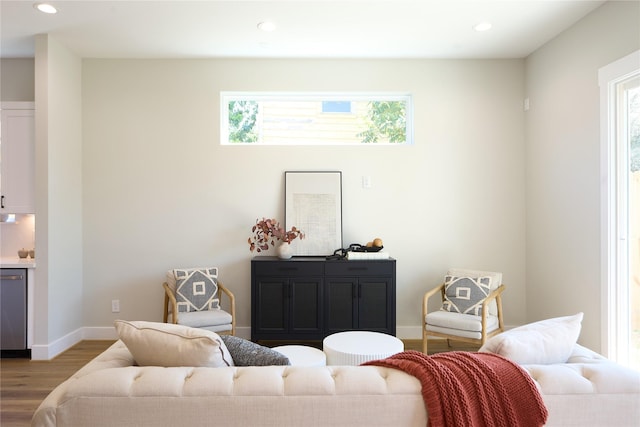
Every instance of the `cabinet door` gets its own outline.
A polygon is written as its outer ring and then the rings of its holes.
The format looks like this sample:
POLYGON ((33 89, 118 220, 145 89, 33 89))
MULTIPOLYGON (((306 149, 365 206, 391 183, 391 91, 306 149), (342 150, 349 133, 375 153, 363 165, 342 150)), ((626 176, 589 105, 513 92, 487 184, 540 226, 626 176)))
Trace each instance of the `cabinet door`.
POLYGON ((27 288, 26 282, 27 278, 27 271, 23 269, 1 269, 0 280, 0 312, 1 316, 0 325, 0 350, 22 350, 26 349, 27 339, 27 288))
POLYGON ((254 314, 257 320, 255 323, 256 334, 282 333, 287 332, 289 319, 288 304, 288 279, 268 278, 257 277, 255 285, 256 289, 254 290, 257 301, 254 314))
POLYGON ((313 333, 320 334, 322 331, 322 315, 321 311, 322 285, 322 278, 304 277, 306 278, 294 278, 290 279, 289 297, 290 311, 290 331, 294 333, 308 334, 313 333))
POLYGON ((358 325, 359 329, 382 332, 389 332, 389 326, 391 323, 391 317, 392 309, 391 305, 392 299, 390 296, 392 279, 384 278, 366 279, 360 279, 358 286, 358 325))
POLYGON ((356 278, 333 278, 326 278, 325 316, 326 330, 326 335, 342 331, 357 329, 357 288, 358 282, 356 278))
POLYGON ((0 212, 11 213, 34 213, 35 173, 35 123, 33 110, 2 110, 1 115, 1 186, 2 190, 0 208, 0 212))

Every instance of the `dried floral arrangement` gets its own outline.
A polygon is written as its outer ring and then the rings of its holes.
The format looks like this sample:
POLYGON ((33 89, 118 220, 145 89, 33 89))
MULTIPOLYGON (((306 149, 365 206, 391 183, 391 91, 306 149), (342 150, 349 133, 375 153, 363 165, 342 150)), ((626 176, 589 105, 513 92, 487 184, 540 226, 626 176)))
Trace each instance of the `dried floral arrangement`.
POLYGON ((255 251, 259 252, 264 251, 269 249, 269 245, 274 246, 276 241, 280 241, 288 244, 296 238, 304 239, 304 233, 299 229, 294 226, 288 231, 284 229, 276 219, 272 219, 262 218, 262 220, 257 219, 255 224, 252 228, 253 236, 249 237, 248 242, 251 252, 255 251))

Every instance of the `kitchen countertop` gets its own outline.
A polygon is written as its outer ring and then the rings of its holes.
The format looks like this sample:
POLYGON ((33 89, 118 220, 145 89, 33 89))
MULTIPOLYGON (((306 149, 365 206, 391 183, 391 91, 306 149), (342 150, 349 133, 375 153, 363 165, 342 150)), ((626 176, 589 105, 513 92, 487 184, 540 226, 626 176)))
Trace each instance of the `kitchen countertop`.
POLYGON ((22 259, 16 256, 17 257, 0 257, 0 268, 36 268, 36 260, 31 258, 26 258, 22 259))

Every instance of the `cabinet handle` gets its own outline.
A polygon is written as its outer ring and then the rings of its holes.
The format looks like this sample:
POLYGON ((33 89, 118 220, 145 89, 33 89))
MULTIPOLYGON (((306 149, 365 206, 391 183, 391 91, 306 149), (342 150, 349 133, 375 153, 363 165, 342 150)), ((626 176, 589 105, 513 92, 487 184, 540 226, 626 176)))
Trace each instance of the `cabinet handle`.
POLYGON ((3 194, 0 198, 0 208, 4 209, 5 208, 4 201, 5 197, 3 194))
POLYGON ((0 280, 23 280, 24 276, 22 275, 2 275, 1 277, 0 275, 0 280))
POLYGON ((280 271, 296 271, 299 269, 296 267, 281 267, 277 269, 280 271))
POLYGON ((368 267, 348 267, 348 270, 351 271, 364 271, 368 270, 368 267))

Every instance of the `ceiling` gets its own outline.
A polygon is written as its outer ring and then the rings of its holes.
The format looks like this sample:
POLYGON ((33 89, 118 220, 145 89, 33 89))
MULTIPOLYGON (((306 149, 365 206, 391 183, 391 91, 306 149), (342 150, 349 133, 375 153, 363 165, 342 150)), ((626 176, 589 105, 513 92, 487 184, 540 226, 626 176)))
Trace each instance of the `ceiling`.
POLYGON ((34 8, 35 1, 27 0, 12 1, 0 0, 0 58, 34 57, 34 35, 47 33, 80 57, 105 58, 209 58, 216 57, 239 58, 245 57, 260 58, 524 58, 605 2, 584 0, 506 0, 496 1, 474 0, 353 0, 331 1, 327 0, 189 1, 95 1, 49 1, 60 11, 53 15, 43 14, 34 8), (258 22, 271 20, 278 26, 274 32, 263 32, 257 28, 258 22), (476 32, 471 28, 481 21, 490 21, 494 28, 485 32, 476 32))

